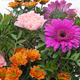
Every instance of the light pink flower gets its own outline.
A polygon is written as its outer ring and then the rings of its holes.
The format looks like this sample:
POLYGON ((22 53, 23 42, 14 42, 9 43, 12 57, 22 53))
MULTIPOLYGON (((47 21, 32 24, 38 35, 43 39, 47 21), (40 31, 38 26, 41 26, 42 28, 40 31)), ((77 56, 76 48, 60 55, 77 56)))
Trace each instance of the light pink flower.
POLYGON ((2 67, 7 65, 6 62, 1 54, 0 55, 0 67, 2 67))
POLYGON ((19 27, 24 28, 31 31, 38 30, 36 29, 42 28, 43 25, 46 20, 44 20, 43 16, 39 16, 41 15, 36 13, 33 11, 29 11, 31 12, 20 14, 22 15, 19 15, 17 19, 18 21, 15 22, 14 25, 19 27))
POLYGON ((76 8, 75 11, 78 17, 80 18, 80 9, 78 8, 76 8))

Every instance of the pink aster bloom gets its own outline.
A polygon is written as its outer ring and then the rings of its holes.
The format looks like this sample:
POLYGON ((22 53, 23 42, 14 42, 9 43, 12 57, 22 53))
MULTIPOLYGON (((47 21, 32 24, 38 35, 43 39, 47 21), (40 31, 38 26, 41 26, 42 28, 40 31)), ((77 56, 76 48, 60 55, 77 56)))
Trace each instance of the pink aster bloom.
POLYGON ((39 16, 41 15, 34 12, 35 11, 31 11, 27 13, 24 13, 18 16, 17 20, 14 24, 14 25, 19 27, 24 28, 31 31, 38 30, 36 29, 42 28, 43 25, 46 20, 44 20, 43 16, 39 16))
POLYGON ((79 46, 80 40, 80 29, 78 25, 73 25, 73 21, 71 19, 70 21, 66 19, 63 20, 59 19, 52 19, 51 24, 51 25, 47 23, 44 27, 46 29, 44 30, 45 32, 44 36, 46 40, 45 45, 46 43, 46 47, 51 47, 49 46, 53 47, 54 51, 56 51, 59 47, 60 45, 62 50, 64 52, 66 52, 66 46, 68 49, 68 51, 71 51, 72 47, 76 48, 76 50, 79 46))
POLYGON ((74 20, 74 17, 69 17, 72 15, 76 14, 74 10, 76 9, 69 9, 69 8, 72 4, 71 3, 67 3, 67 5, 65 0, 61 0, 60 2, 57 0, 54 2, 50 2, 52 3, 48 4, 48 7, 44 7, 43 9, 44 10, 42 11, 47 10, 44 14, 44 18, 48 20, 49 21, 51 21, 51 19, 55 19, 60 18, 64 19, 67 18, 73 20, 74 20), (57 9, 56 10, 56 8, 57 8, 57 9))
POLYGON ((7 65, 6 62, 1 54, 0 55, 0 67, 2 67, 7 65))

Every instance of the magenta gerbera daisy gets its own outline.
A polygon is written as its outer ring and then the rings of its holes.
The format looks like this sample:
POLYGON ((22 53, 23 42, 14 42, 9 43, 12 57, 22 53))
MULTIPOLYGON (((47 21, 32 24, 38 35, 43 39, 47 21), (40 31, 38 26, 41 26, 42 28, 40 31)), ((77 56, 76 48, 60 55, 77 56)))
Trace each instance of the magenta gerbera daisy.
POLYGON ((51 24, 48 24, 48 23, 44 26, 45 30, 43 31, 45 31, 44 36, 46 40, 45 45, 46 43, 46 47, 51 47, 49 46, 53 47, 53 48, 55 52, 59 47, 60 46, 63 52, 66 52, 66 46, 68 49, 68 51, 71 51, 72 47, 76 48, 76 50, 79 46, 80 40, 80 29, 78 25, 73 25, 73 21, 71 19, 70 21, 66 19, 63 20, 59 19, 52 19, 51 24))
POLYGON ((69 3, 67 3, 67 5, 65 0, 61 0, 60 2, 57 0, 54 2, 50 2, 52 3, 48 4, 48 7, 44 7, 43 10, 44 12, 45 10, 47 11, 43 14, 45 19, 48 19, 46 20, 51 21, 51 19, 57 19, 58 18, 63 19, 67 18, 71 20, 74 20, 75 13, 76 14, 74 10, 76 9, 69 9, 69 7, 73 4, 69 3), (71 16, 74 15, 73 17, 71 16))

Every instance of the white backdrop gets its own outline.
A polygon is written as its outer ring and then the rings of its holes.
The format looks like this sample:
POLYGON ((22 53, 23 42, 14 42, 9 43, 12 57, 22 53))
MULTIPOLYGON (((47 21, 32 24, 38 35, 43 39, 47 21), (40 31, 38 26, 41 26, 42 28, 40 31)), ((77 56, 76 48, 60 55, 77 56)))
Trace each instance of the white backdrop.
MULTIPOLYGON (((6 8, 10 10, 12 9, 9 7, 7 7, 8 3, 13 1, 15 0, 0 0, 0 13, 4 14, 4 13, 8 14, 9 13, 7 9, 6 11, 6 8)), ((68 2, 72 3, 72 6, 70 7, 75 8, 77 7, 80 8, 80 0, 66 0, 67 2, 68 4, 68 2)), ((52 1, 56 1, 54 0, 49 0, 52 1)), ((50 3, 49 1, 46 5, 49 3, 50 3)), ((61 0, 59 0, 59 1, 60 1, 61 0)))

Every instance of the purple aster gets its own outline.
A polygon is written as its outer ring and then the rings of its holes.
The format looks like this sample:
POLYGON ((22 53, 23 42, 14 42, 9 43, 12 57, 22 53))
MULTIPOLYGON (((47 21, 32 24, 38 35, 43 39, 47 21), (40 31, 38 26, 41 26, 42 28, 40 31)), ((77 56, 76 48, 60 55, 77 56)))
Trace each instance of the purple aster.
POLYGON ((49 21, 51 21, 51 19, 57 19, 58 18, 63 19, 67 18, 73 20, 74 20, 74 17, 71 17, 71 16, 76 14, 74 10, 76 9, 69 9, 69 7, 73 4, 69 3, 67 3, 67 5, 65 0, 61 0, 60 2, 57 0, 54 2, 50 2, 52 3, 48 4, 48 7, 44 7, 43 9, 44 10, 42 11, 47 10, 43 15, 45 16, 43 17, 49 21))
POLYGON ((51 47, 49 46, 53 47, 54 51, 56 51, 59 47, 60 45, 62 50, 64 52, 66 52, 66 46, 68 49, 68 51, 71 51, 72 47, 76 48, 76 50, 79 46, 80 40, 80 29, 78 25, 73 25, 73 21, 71 19, 70 21, 66 19, 63 20, 59 19, 52 19, 51 24, 51 25, 47 23, 44 27, 46 29, 44 30, 45 32, 44 36, 46 40, 45 45, 46 43, 46 47, 51 47))

